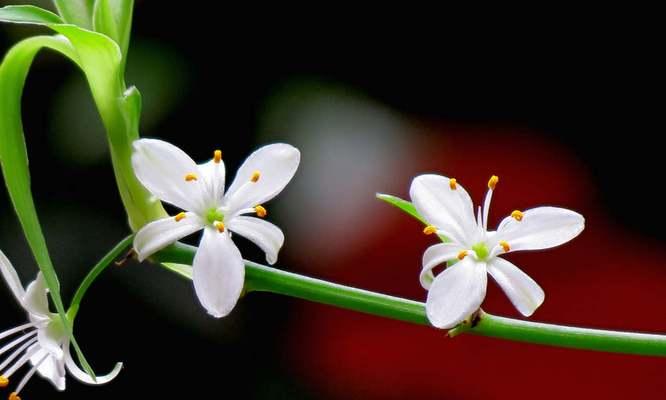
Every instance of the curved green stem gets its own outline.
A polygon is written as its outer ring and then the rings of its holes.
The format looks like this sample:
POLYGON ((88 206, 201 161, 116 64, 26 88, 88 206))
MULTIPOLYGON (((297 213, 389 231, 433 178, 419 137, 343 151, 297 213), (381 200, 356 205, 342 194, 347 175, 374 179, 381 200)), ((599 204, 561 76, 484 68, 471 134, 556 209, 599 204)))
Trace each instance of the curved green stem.
MULTIPOLYGON (((462 325, 449 332, 452 336, 463 332, 509 340, 562 347, 631 354, 666 356, 666 335, 648 334, 583 328, 533 322, 501 317, 482 312, 472 322, 462 325)), ((259 291, 275 293, 389 318, 428 326, 424 303, 336 284, 276 269, 246 261, 246 292, 259 291)), ((153 257, 153 261, 165 263, 191 264, 196 248, 178 243, 163 250, 153 257)), ((191 278, 191 274, 182 273, 180 268, 180 275, 191 278)))
POLYGON ((73 323, 79 309, 81 302, 87 291, 92 284, 105 269, 125 251, 129 248, 132 243, 134 236, 133 234, 128 236, 120 242, 111 250, 93 267, 82 281, 74 295, 67 313, 68 319, 73 323))

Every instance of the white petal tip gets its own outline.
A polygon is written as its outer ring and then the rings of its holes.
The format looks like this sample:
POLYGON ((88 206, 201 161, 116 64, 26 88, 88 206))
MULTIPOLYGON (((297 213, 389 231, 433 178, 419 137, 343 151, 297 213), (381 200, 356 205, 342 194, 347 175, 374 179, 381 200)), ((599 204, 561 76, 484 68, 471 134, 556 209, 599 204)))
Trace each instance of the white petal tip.
POLYGON ((426 314, 429 321, 432 326, 439 329, 449 329, 453 328, 462 322, 465 318, 454 319, 456 320, 447 319, 446 316, 442 316, 438 309, 436 307, 430 306, 431 302, 426 301, 426 314))
POLYGON ((221 318, 225 317, 231 312, 220 312, 213 310, 207 309, 207 313, 214 318, 218 319, 221 318))
POLYGON ((519 309, 518 311, 525 317, 531 317, 536 311, 543 303, 545 299, 544 297, 540 297, 542 298, 529 309, 519 309))
POLYGON ((148 258, 148 255, 140 252, 135 249, 136 255, 137 253, 137 258, 139 262, 143 262, 144 260, 148 258))
POLYGON ((458 325, 458 324, 462 322, 462 320, 458 321, 450 322, 452 321, 439 320, 437 316, 436 315, 432 315, 429 313, 427 313, 428 318, 432 326, 439 329, 451 329, 458 325))

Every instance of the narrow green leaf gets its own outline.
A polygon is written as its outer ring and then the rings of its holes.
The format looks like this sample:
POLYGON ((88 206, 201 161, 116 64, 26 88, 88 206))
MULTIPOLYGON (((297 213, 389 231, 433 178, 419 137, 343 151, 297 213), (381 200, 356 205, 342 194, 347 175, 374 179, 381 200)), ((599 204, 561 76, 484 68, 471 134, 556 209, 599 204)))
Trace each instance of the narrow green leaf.
POLYGON ((152 200, 152 196, 137 179, 131 165, 132 142, 138 138, 138 114, 140 110, 140 96, 136 88, 126 91, 121 68, 123 58, 119 46, 106 35, 86 30, 70 25, 48 25, 55 31, 67 37, 75 48, 80 61, 81 68, 85 74, 94 99, 107 133, 118 188, 133 231, 137 230, 150 221, 164 217, 166 213, 160 203, 152 200))
POLYGON ((127 54, 130 39, 133 9, 134 0, 96 0, 93 14, 93 26, 95 31, 105 34, 115 41, 120 47, 123 57, 123 64, 122 68, 124 69, 124 64, 127 54))
POLYGON ((125 117, 128 131, 135 129, 138 129, 142 108, 142 97, 139 91, 136 87, 133 86, 126 90, 123 96, 121 106, 124 110, 125 117))
POLYGON ((184 278, 191 280, 193 279, 192 265, 172 263, 163 263, 162 265, 167 269, 179 275, 184 278))
MULTIPOLYGON (((137 179, 131 165, 132 142, 139 138, 138 127, 141 100, 140 95, 134 87, 125 92, 124 74, 125 58, 118 44, 107 35, 69 24, 58 24, 35 22, 46 26, 63 35, 70 41, 76 52, 78 63, 85 75, 103 123, 107 132, 114 172, 123 204, 126 210, 131 228, 136 231, 148 222, 164 217, 166 213, 160 202, 153 201, 152 196, 137 179)), ((132 0, 109 0, 107 11, 114 12, 120 25, 126 31, 119 36, 128 43, 131 22, 132 0)))
POLYGON ((398 208, 417 219, 423 223, 427 225, 427 222, 423 218, 416 210, 412 203, 398 197, 386 194, 377 193, 376 196, 377 198, 386 202, 398 208))
POLYGON ((12 5, 0 8, 0 21, 5 22, 25 24, 38 24, 42 25, 63 23, 60 17, 50 11, 31 5, 12 5))
POLYGON ((94 0, 54 0, 54 3, 62 19, 67 23, 73 24, 85 29, 92 29, 92 20, 94 4, 94 0))
POLYGON ((55 306, 60 316, 81 363, 85 370, 94 378, 94 373, 82 353, 72 333, 72 326, 66 315, 63 303, 60 295, 59 282, 52 263, 37 214, 31 191, 27 153, 21 117, 21 97, 26 77, 31 64, 37 52, 43 48, 49 48, 59 52, 79 65, 79 60, 75 50, 68 41, 61 38, 49 36, 37 36, 20 42, 10 49, 0 67, 0 162, 6 186, 29 245, 38 265, 44 276, 55 306))

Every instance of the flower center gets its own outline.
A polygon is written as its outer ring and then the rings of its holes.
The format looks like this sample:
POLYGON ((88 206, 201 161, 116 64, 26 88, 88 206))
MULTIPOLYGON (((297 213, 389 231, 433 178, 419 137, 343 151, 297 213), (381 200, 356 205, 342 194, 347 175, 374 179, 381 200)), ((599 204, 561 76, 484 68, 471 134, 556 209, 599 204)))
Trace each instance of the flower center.
POLYGON ((472 246, 472 250, 474 250, 479 260, 484 260, 488 257, 489 253, 489 250, 487 246, 484 242, 480 242, 472 246))
POLYGON ((210 208, 206 214, 206 220, 208 224, 212 224, 217 221, 222 222, 224 221, 224 214, 216 208, 210 208))

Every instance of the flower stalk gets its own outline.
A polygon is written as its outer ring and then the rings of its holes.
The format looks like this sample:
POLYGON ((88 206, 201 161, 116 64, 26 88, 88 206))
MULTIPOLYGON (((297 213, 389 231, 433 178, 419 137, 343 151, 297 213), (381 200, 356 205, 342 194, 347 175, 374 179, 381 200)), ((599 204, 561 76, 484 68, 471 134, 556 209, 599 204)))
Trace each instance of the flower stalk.
POLYGON ((71 323, 73 324, 81 303, 88 289, 104 270, 125 251, 130 247, 135 235, 129 235, 120 242, 103 257, 88 273, 79 286, 73 297, 69 308, 67 311, 67 316, 71 323))
MULTIPOLYGON (((450 336, 466 333, 514 341, 569 348, 628 354, 659 356, 666 356, 666 335, 595 329, 534 322, 502 317, 480 312, 473 322, 462 324, 450 331, 450 336)), ((425 303, 341 285, 288 272, 246 261, 246 293, 255 292, 269 292, 361 312, 382 317, 423 325, 429 325, 425 310, 425 303)), ((166 263, 191 264, 197 247, 178 243, 162 250, 151 258, 155 262, 166 263)))

